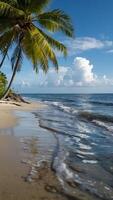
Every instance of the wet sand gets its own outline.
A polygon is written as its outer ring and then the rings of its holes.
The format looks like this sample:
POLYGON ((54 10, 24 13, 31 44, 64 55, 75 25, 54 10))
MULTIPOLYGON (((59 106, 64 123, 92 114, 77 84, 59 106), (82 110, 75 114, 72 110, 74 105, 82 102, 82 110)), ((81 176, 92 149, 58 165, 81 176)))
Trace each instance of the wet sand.
POLYGON ((12 136, 0 136, 0 199, 5 200, 25 200, 46 199, 50 200, 57 199, 64 199, 63 197, 61 198, 61 194, 60 196, 56 188, 58 187, 58 182, 56 178, 52 172, 50 171, 48 167, 41 168, 40 171, 39 176, 35 182, 31 183, 30 183, 26 181, 26 177, 30 170, 28 166, 21 163, 21 159, 23 158, 23 154, 20 148, 20 146, 17 139, 12 136))
POLYGON ((18 120, 13 113, 18 110, 19 111, 31 111, 45 106, 39 103, 31 102, 30 104, 24 103, 7 102, 0 102, 0 128, 9 128, 13 126, 17 126, 16 125, 18 122, 18 120))
MULTIPOLYGON (((35 176, 33 180, 31 181, 28 180, 28 176, 31 171, 32 166, 24 162, 24 160, 29 158, 31 156, 29 152, 23 150, 19 137, 15 136, 11 132, 11 130, 12 132, 14 127, 19 126, 19 123, 20 119, 14 114, 16 111, 23 112, 30 112, 36 109, 43 108, 44 106, 45 105, 35 103, 27 104, 19 104, 19 106, 17 106, 11 103, 9 104, 2 103, 1 105, 0 103, 0 199, 5 200, 58 200, 71 199, 70 197, 66 197, 65 193, 64 195, 60 184, 55 174, 50 168, 46 162, 42 162, 42 163, 40 167, 36 167, 34 168, 38 170, 36 171, 35 169, 35 176), (9 130, 10 134, 7 134, 9 130)), ((34 148, 32 153, 36 153, 35 152, 34 148)))

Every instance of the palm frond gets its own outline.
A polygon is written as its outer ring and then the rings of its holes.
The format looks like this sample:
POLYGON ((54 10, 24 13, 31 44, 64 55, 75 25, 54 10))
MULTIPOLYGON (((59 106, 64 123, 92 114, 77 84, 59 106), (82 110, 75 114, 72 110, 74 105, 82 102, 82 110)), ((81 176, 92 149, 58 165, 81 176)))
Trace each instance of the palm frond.
POLYGON ((47 5, 52 1, 50 0, 35 0, 31 2, 31 6, 30 11, 32 11, 34 13, 40 13, 46 6, 47 8, 47 5))
POLYGON ((58 70, 58 63, 54 52, 51 45, 49 44, 46 38, 42 33, 42 31, 38 28, 33 26, 32 29, 32 33, 34 38, 41 50, 43 50, 43 53, 44 51, 50 61, 53 63, 54 67, 58 70))
POLYGON ((31 13, 39 13, 49 4, 51 0, 17 0, 19 7, 19 8, 27 11, 31 13))
POLYGON ((9 21, 9 20, 4 17, 0 17, 0 34, 2 34, 2 33, 7 31, 8 29, 12 28, 12 25, 9 21))
POLYGON ((45 38, 47 41, 51 46, 52 47, 57 50, 64 54, 65 58, 67 55, 67 49, 65 45, 64 45, 60 42, 51 37, 43 31, 42 30, 38 28, 41 33, 45 38))
POLYGON ((23 50, 28 59, 30 59, 32 61, 33 65, 35 71, 38 72, 38 70, 39 64, 45 73, 46 71, 47 73, 48 67, 48 61, 47 56, 43 53, 42 49, 40 49, 39 45, 37 43, 31 30, 29 30, 26 34, 23 40, 22 44, 23 50))
POLYGON ((40 30, 39 30, 33 26, 32 25, 32 29, 29 30, 29 33, 27 37, 30 37, 29 38, 29 42, 27 42, 28 40, 28 38, 27 39, 25 35, 25 37, 23 41, 24 41, 23 44, 24 49, 26 49, 25 51, 28 57, 30 57, 34 65, 34 68, 36 68, 37 64, 41 63, 41 66, 46 73, 49 67, 48 64, 49 59, 51 61, 57 70, 58 70, 58 63, 54 52, 50 45, 46 39, 41 33, 40 30))
POLYGON ((39 22, 41 26, 45 28, 50 31, 54 32, 58 31, 62 31, 64 33, 68 36, 71 37, 73 36, 73 32, 74 32, 72 24, 69 16, 67 15, 62 11, 58 9, 56 9, 50 12, 43 13, 37 16, 39 22))
POLYGON ((0 17, 4 17, 13 18, 14 20, 15 16, 17 18, 24 17, 25 15, 25 13, 21 10, 16 8, 9 4, 5 2, 0 1, 0 17))
POLYGON ((0 63, 0 68, 1 68, 5 60, 6 56, 8 56, 8 53, 9 49, 10 49, 17 38, 17 33, 14 33, 16 32, 12 29, 8 30, 7 32, 5 32, 1 35, 0 36, 0 52, 1 52, 3 56, 2 55, 2 59, 0 63))
POLYGON ((13 45, 14 40, 17 38, 17 33, 13 30, 15 29, 9 29, 9 30, 5 32, 1 35, 0 36, 0 50, 3 54, 5 52, 7 48, 11 45, 13 45))
POLYGON ((8 4, 14 7, 17 7, 17 0, 0 0, 0 1, 8 4))

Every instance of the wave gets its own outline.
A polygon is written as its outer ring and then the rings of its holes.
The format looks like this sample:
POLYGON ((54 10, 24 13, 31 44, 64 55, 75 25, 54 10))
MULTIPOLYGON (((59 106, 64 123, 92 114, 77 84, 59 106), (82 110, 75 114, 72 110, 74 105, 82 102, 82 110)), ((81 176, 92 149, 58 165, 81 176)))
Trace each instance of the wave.
POLYGON ((57 174, 61 176, 59 177, 65 177, 65 179, 73 179, 74 174, 73 173, 68 167, 66 163, 63 161, 59 160, 59 163, 57 164, 58 166, 56 168, 57 174))
POLYGON ((113 106, 113 103, 111 102, 106 102, 94 101, 92 101, 88 102, 94 104, 98 105, 102 105, 109 106, 113 106))
POLYGON ((85 160, 85 158, 82 162, 85 164, 97 164, 99 162, 96 160, 85 160))
POLYGON ((69 106, 62 104, 64 103, 58 102, 50 102, 46 101, 45 103, 49 103, 48 104, 56 107, 62 111, 72 114, 74 114, 78 112, 76 109, 69 106))
POLYGON ((113 125, 108 124, 97 120, 93 120, 94 123, 100 126, 105 128, 106 129, 111 132, 113 132, 113 125))
POLYGON ((110 115, 107 116, 96 113, 93 113, 85 111, 84 112, 80 112, 79 115, 80 117, 85 119, 89 121, 93 121, 96 120, 104 122, 108 122, 113 123, 113 116, 108 116, 110 115))
POLYGON ((61 131, 51 127, 47 127, 49 126, 47 125, 43 122, 41 121, 43 120, 39 120, 39 125, 40 127, 50 131, 53 133, 58 133, 56 134, 67 136, 71 138, 74 137, 76 137, 76 135, 67 133, 63 131, 61 131))
POLYGON ((59 109, 69 113, 71 112, 72 108, 68 106, 66 106, 60 102, 53 102, 52 105, 58 107, 59 109))

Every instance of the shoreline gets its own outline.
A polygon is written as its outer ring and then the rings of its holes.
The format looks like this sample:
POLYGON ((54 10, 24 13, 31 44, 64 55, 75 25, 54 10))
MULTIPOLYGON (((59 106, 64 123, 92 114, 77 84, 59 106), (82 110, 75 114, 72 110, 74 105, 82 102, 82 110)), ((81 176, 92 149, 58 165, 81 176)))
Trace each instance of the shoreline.
MULTIPOLYGON (((31 113, 32 111, 44 108, 47 106, 40 103, 31 102, 30 104, 22 103, 17 103, 21 106, 14 105, 12 101, 7 103, 0 103, 0 164, 1 162, 0 169, 0 199, 5 200, 45 200, 63 200, 68 199, 62 191, 60 184, 54 172, 52 172, 50 167, 46 161, 42 161, 40 166, 38 162, 36 167, 35 164, 35 157, 36 153, 38 153, 34 147, 35 141, 30 139, 28 144, 31 149, 26 148, 27 140, 23 142, 19 141, 24 138, 21 136, 15 135, 16 132, 22 132, 26 131, 24 127, 25 123, 29 123, 28 124, 28 130, 32 132, 32 127, 35 122, 31 113), (30 121, 26 118, 24 123, 23 113, 25 113, 27 117, 31 117, 30 121), (19 110, 20 115, 15 115, 19 110), (30 175, 32 174, 32 181, 30 175), (31 126, 30 124, 31 121, 31 126)), ((35 130, 36 134, 38 129, 37 129, 35 130)), ((37 128, 37 123, 35 126, 37 128)), ((48 133, 45 133, 45 137, 46 135, 48 133)))
POLYGON ((19 120, 15 115, 14 112, 17 111, 27 111, 25 112, 29 111, 29 112, 34 110, 37 109, 45 107, 46 105, 40 103, 32 102, 28 103, 30 104, 24 103, 22 103, 18 102, 16 106, 16 103, 12 101, 7 102, 3 101, 5 102, 0 102, 0 129, 3 128, 1 129, 10 128, 16 126, 19 120))
MULTIPOLYGON (((30 104, 22 103, 16 103, 17 105, 13 102, 0 103, 0 115, 2 122, 0 125, 0 178, 0 199, 5 200, 55 200, 91 200, 98 200, 98 198, 95 199, 93 195, 88 193, 81 190, 80 185, 75 182, 70 178, 63 180, 59 175, 60 170, 64 170, 63 177, 65 174, 67 169, 65 165, 60 166, 60 162, 58 167, 62 167, 58 171, 51 168, 52 160, 55 155, 54 151, 58 142, 56 142, 57 132, 55 137, 51 128, 52 128, 49 123, 49 129, 40 126, 40 120, 34 111, 38 114, 38 109, 40 115, 40 109, 46 109, 47 105, 42 104, 37 102, 31 102, 30 104)), ((47 112, 48 111, 43 110, 46 116, 47 112)), ((63 139, 62 137, 59 139, 63 139)))
POLYGON ((64 96, 34 96, 30 96, 37 101, 42 99, 41 103, 45 102, 48 105, 38 110, 37 108, 32 111, 20 111, 24 109, 20 106, 16 106, 16 110, 12 108, 12 113, 19 119, 17 123, 14 127, 6 129, 0 131, 0 160, 1 164, 0 169, 0 175, 1 179, 0 186, 0 195, 1 199, 6 200, 4 196, 4 190, 9 194, 7 199, 12 200, 17 200, 19 193, 21 193, 21 199, 34 200, 32 199, 43 200, 68 200, 87 200, 96 200, 101 198, 106 199, 112 199, 113 195, 112 180, 112 150, 113 144, 112 125, 111 120, 113 115, 111 107, 111 96, 106 96, 104 104, 102 102, 102 108, 100 105, 100 100, 104 97, 92 96, 84 99, 84 96, 73 96, 69 96, 65 99, 64 96), (86 117, 89 113, 93 116, 96 111, 95 119, 100 119, 100 123, 98 124, 86 117), (11 198, 10 193, 14 193, 17 198, 11 198), (87 110, 87 107, 89 110, 89 104, 92 109, 91 111, 87 110), (87 111, 86 116, 82 117, 84 113, 87 111), (105 175, 102 177, 100 171, 105 175), (57 142, 57 138, 59 144, 57 147, 57 142), (5 134, 5 138, 1 136, 5 134), (102 119, 98 117, 103 116, 102 119), (76 105, 79 105, 77 109, 76 105), (104 122, 104 120, 109 119, 104 122))

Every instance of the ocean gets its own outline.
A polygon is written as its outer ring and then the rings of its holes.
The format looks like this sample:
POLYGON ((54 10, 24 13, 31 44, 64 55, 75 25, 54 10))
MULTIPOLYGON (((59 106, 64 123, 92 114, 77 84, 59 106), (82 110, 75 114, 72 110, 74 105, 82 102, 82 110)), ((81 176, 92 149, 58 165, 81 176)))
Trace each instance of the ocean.
MULTIPOLYGON (((50 145, 53 149, 53 156, 51 162, 52 167, 56 172, 58 176, 59 180, 65 189, 70 191, 82 200, 87 199, 100 199, 109 200, 113 199, 113 94, 24 94, 23 96, 29 99, 44 103, 48 106, 33 113, 38 122, 42 132, 46 130, 54 136, 56 141, 56 145, 50 145)), ((50 137, 49 139, 49 145, 52 142, 50 137)))

